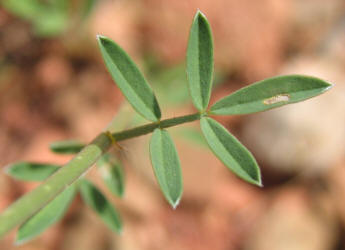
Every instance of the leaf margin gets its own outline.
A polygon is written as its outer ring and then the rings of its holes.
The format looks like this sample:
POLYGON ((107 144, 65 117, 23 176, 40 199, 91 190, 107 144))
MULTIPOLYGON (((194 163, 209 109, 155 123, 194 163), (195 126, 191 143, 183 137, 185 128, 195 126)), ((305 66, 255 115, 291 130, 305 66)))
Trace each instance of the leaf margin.
MULTIPOLYGON (((228 167, 229 170, 241 179, 247 182, 263 188, 261 173, 260 169, 254 157, 248 149, 233 135, 222 125, 213 119, 205 116, 200 119, 201 130, 209 147, 214 154, 224 165, 228 167), (251 176, 247 173, 243 174, 244 173, 238 173, 244 171, 238 162, 235 162, 241 167, 240 171, 234 169, 234 167, 224 160, 224 157, 219 155, 215 148, 212 147, 210 141, 212 140, 207 136, 209 131, 206 131, 206 126, 210 127, 209 122, 214 123, 222 132, 224 136, 228 136, 231 139, 232 143, 235 143, 237 148, 241 150, 248 158, 246 158, 252 162, 250 162, 255 168, 256 173, 257 177, 257 181, 251 176)), ((227 152, 234 161, 236 161, 231 154, 227 152)), ((224 148, 226 146, 222 145, 224 148)))
MULTIPOLYGON (((138 113, 146 119, 155 122, 159 121, 161 118, 161 111, 159 106, 158 101, 151 87, 148 82, 135 63, 123 48, 122 48, 115 42, 111 39, 103 35, 98 35, 96 36, 103 60, 112 78, 127 100, 131 105, 137 113, 138 113), (111 44, 117 51, 117 52, 122 54, 129 64, 125 67, 129 68, 128 65, 130 65, 140 79, 143 88, 144 87, 147 94, 151 95, 153 107, 148 107, 147 103, 141 99, 141 98, 131 85, 131 84, 127 84, 125 87, 119 83, 119 79, 115 78, 120 78, 116 73, 114 74, 110 68, 108 60, 111 61, 112 65, 115 66, 116 70, 120 71, 109 55, 109 53, 107 52, 103 43, 105 41, 111 44), (130 86, 131 90, 137 98, 136 101, 131 100, 132 97, 129 96, 133 95, 125 91, 124 88, 130 86), (144 113, 141 109, 145 106, 150 112, 145 111, 144 113), (135 104, 139 99, 139 104, 135 104)), ((120 72, 122 78, 128 83, 128 80, 123 76, 122 72, 120 72)))
MULTIPOLYGON (((189 92, 192 99, 193 104, 200 112, 204 112, 207 108, 209 104, 210 99, 212 90, 213 77, 214 71, 214 45, 211 27, 205 15, 198 9, 193 19, 192 25, 190 29, 188 42, 187 47, 186 60, 186 64, 187 80, 189 92), (200 67, 200 55, 199 30, 200 28, 197 22, 201 22, 204 27, 203 27, 206 31, 206 36, 208 39, 205 44, 209 43, 208 54, 210 61, 200 67), (201 70, 205 70, 207 67, 208 75, 205 81, 206 88, 202 89, 202 80, 200 75, 201 70), (196 58, 192 56, 193 52, 197 53, 198 61, 197 66, 195 63, 196 58), (195 50, 195 43, 197 43, 198 48, 195 50), (203 95, 203 90, 207 91, 203 95), (195 40, 195 36, 197 36, 197 40, 195 40)), ((205 42, 204 40, 201 41, 205 42)))
POLYGON ((91 181, 85 179, 81 179, 83 180, 80 180, 79 189, 82 199, 86 205, 94 211, 94 212, 111 231, 121 234, 123 229, 123 226, 121 217, 118 211, 102 192, 102 191, 97 188, 91 181), (96 207, 92 203, 95 201, 90 201, 90 199, 86 196, 86 192, 89 192, 89 190, 86 191, 86 188, 90 189, 90 188, 94 189, 91 191, 95 191, 99 193, 97 193, 101 197, 106 204, 109 212, 111 213, 111 217, 115 218, 114 224, 113 222, 108 220, 107 215, 105 216, 98 211, 96 207))
MULTIPOLYGON (((170 135, 166 129, 156 128, 152 134, 149 147, 151 164, 152 165, 154 174, 161 190, 165 198, 171 206, 175 209, 179 204, 183 194, 183 185, 182 172, 181 167, 180 160, 177 153, 176 147, 170 135), (173 195, 177 197, 171 197, 170 191, 168 185, 166 180, 164 178, 164 184, 159 176, 160 173, 156 170, 161 170, 159 165, 160 161, 164 161, 164 159, 157 162, 156 158, 157 154, 155 153, 156 145, 158 141, 162 142, 163 138, 171 147, 173 155, 177 164, 174 168, 178 171, 176 176, 178 180, 179 189, 176 194, 173 195)), ((164 147, 157 147, 163 150, 158 153, 163 154, 164 147)), ((164 165, 164 162, 161 164, 164 165)), ((163 166, 164 168, 167 166, 163 166)))
POLYGON ((4 172, 11 177, 17 180, 23 181, 34 182, 39 182, 43 181, 59 169, 62 168, 59 166, 54 164, 44 163, 29 162, 23 161, 19 161, 7 165, 4 169, 4 172), (38 176, 37 173, 30 173, 31 176, 25 178, 22 174, 18 174, 18 172, 12 172, 18 168, 24 168, 30 167, 33 168, 38 168, 39 172, 45 168, 44 172, 40 172, 38 176))
POLYGON ((77 193, 75 185, 72 185, 57 196, 51 201, 47 204, 20 226, 17 232, 15 242, 16 245, 21 245, 30 241, 37 237, 45 231, 50 227, 57 223, 59 220, 63 218, 77 193), (60 199, 65 198, 66 200, 62 207, 60 207, 60 213, 56 217, 50 216, 50 221, 46 225, 42 227, 42 222, 37 222, 41 228, 36 233, 29 235, 24 236, 26 237, 20 236, 23 229, 27 230, 26 227, 32 227, 32 223, 40 216, 44 213, 51 211, 51 206, 56 204, 61 205, 60 199))

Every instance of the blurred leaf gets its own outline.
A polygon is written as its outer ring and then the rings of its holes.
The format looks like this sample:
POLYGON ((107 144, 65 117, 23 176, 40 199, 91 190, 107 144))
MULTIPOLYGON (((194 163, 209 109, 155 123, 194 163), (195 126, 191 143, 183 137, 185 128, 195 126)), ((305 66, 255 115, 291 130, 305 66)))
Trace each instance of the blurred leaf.
POLYGON ((85 145, 79 141, 75 140, 65 140, 63 141, 57 141, 50 144, 50 150, 55 153, 62 154, 75 154, 81 151, 85 145))
POLYGON ((34 18, 36 16, 43 11, 44 6, 41 4, 36 0, 19 0, 21 1, 15 0, 1 0, 1 5, 10 12, 15 15, 21 18, 29 20, 34 18))
POLYGON ((50 1, 50 5, 55 9, 60 9, 58 10, 63 11, 67 13, 67 12, 69 8, 69 6, 71 2, 71 0, 52 0, 54 1, 50 1))
POLYGON ((108 38, 102 36, 98 36, 98 40, 104 61, 112 77, 120 89, 134 109, 148 120, 157 121, 161 118, 160 108, 152 90, 137 67, 127 54, 118 45, 108 38))
POLYGON ((135 111, 133 110, 128 102, 123 102, 119 109, 118 109, 116 114, 108 125, 105 130, 108 131, 113 132, 117 132, 126 129, 130 125, 132 120, 134 119, 135 111))
POLYGON ((19 180, 30 181, 43 181, 60 168, 59 166, 50 164, 33 163, 27 162, 16 162, 18 163, 10 164, 5 170, 7 174, 14 178, 19 180))
POLYGON ((149 79, 157 94, 165 102, 162 105, 171 107, 171 105, 178 106, 183 106, 186 102, 190 101, 190 97, 188 91, 186 73, 185 69, 185 65, 180 64, 176 66, 168 68, 161 68, 157 69, 157 71, 149 73, 150 77, 149 79))
POLYGON ((82 10, 81 15, 82 19, 87 19, 92 12, 95 6, 97 1, 95 0, 85 0, 84 3, 83 7, 80 9, 82 10))
POLYGON ((69 1, 65 0, 56 0, 49 2, 45 2, 34 0, 3 0, 2 4, 8 11, 17 16, 26 20, 32 22, 36 34, 40 36, 52 36, 57 35, 64 31, 67 27, 68 21, 68 5, 69 1))
POLYGON ((102 167, 107 164, 109 163, 111 155, 109 154, 111 153, 106 153, 98 159, 97 163, 98 167, 102 167))
POLYGON ((180 127, 176 132, 177 135, 181 137, 185 140, 187 140, 192 143, 200 146, 207 147, 208 149, 208 145, 203 136, 201 132, 195 128, 189 127, 180 127))
MULTIPOLYGON (((144 61, 145 75, 147 75, 148 79, 156 93, 164 103, 160 103, 161 107, 170 107, 175 106, 177 107, 185 105, 191 101, 189 92, 188 87, 188 83, 186 73, 186 65, 183 63, 178 63, 180 64, 165 66, 162 62, 152 55, 149 54, 144 57, 144 61)), ((225 78, 225 72, 219 71, 215 71, 213 77, 214 77, 213 81, 212 88, 213 89, 218 85, 224 82, 225 78)))
POLYGON ((16 244, 21 244, 26 242, 32 239, 40 234, 49 227, 61 219, 67 210, 73 199, 76 193, 75 186, 70 186, 49 203, 22 225, 20 227, 17 234, 16 240, 16 244))
POLYGON ((123 197, 125 184, 124 181, 124 173, 122 167, 120 163, 116 162, 110 157, 109 158, 109 154, 106 154, 105 156, 101 158, 98 162, 100 172, 103 179, 105 183, 111 192, 115 195, 119 197, 123 197))
POLYGON ((289 75, 285 76, 280 76, 266 79, 243 88, 233 93, 217 102, 211 107, 210 112, 212 114, 222 115, 245 114, 253 113, 262 111, 301 101, 318 95, 329 89, 332 85, 320 79, 314 77, 298 75, 289 75))
POLYGON ((190 93, 194 104, 196 108, 200 111, 202 111, 206 109, 209 103, 212 85, 213 65, 213 44, 211 30, 210 26, 205 16, 199 11, 198 11, 195 16, 190 32, 187 53, 187 73, 189 84, 190 93))
POLYGON ((201 120, 201 128, 206 140, 214 154, 232 171, 238 176, 248 182, 262 187, 261 180, 260 170, 254 158, 250 152, 232 135, 220 124, 211 118, 203 117, 201 120))
POLYGON ((52 9, 48 9, 40 13, 33 21, 34 26, 34 30, 37 35, 46 37, 55 36, 61 34, 67 28, 68 22, 68 18, 67 13, 60 10, 52 9))
POLYGON ((91 207, 101 218, 106 225, 113 231, 120 233, 122 230, 122 222, 120 217, 118 213, 112 205, 101 192, 101 191, 96 188, 92 183, 86 180, 82 180, 80 185, 80 189, 82 197, 85 203, 91 207))
POLYGON ((179 158, 178 157, 175 146, 169 134, 166 130, 159 129, 155 129, 152 135, 150 143, 150 152, 151 160, 156 178, 164 195, 167 200, 172 206, 174 208, 177 206, 181 198, 183 190, 182 176, 179 158))

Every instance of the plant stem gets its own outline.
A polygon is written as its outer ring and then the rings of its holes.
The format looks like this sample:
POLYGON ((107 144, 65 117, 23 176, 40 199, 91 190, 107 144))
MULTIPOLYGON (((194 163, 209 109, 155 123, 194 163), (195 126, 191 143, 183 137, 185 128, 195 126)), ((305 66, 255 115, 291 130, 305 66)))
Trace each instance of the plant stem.
POLYGON ((112 142, 108 135, 101 133, 89 144, 82 149, 72 160, 62 167, 52 175, 43 183, 35 189, 17 200, 0 215, 0 237, 17 225, 24 222, 38 211, 52 200, 60 193, 84 174, 96 161, 104 153, 111 147, 112 142))
MULTIPOLYGON (((112 145, 112 138, 106 133, 101 133, 89 144, 84 147, 74 158, 49 177, 46 181, 36 188, 23 196, 17 200, 4 211, 0 215, 0 239, 9 231, 18 225, 20 225, 41 209, 69 186, 71 185, 87 172, 91 167, 105 152, 109 150, 112 145)), ((152 123, 127 130, 121 132, 117 132, 112 134, 116 141, 120 141, 136 137, 150 133, 157 128, 166 128, 178 125, 183 123, 195 121, 200 119, 201 115, 198 113, 194 114, 172 118, 152 123)))
POLYGON ((172 118, 160 121, 161 122, 156 122, 137 127, 131 129, 113 133, 112 135, 115 139, 116 141, 120 141, 133 138, 153 132, 154 129, 159 128, 166 128, 178 125, 184 123, 191 122, 197 120, 199 120, 201 115, 199 113, 195 113, 195 114, 172 118))

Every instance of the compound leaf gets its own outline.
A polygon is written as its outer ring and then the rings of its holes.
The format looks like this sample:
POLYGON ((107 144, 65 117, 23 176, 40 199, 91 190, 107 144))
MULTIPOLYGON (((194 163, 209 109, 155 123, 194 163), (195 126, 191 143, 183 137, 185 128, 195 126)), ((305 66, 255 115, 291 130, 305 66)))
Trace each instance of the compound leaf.
POLYGON ((150 154, 154 172, 164 196, 174 209, 178 205, 183 191, 182 174, 179 160, 175 146, 168 132, 164 130, 158 128, 153 131, 150 143, 150 154))
POLYGON ((261 180, 260 170, 254 158, 250 152, 232 135, 220 124, 211 118, 203 117, 201 120, 201 128, 204 135, 209 146, 215 155, 232 171, 238 176, 248 182, 262 187, 261 180))
POLYGON ((144 77, 135 64, 130 58, 127 53, 109 38, 102 36, 98 36, 98 41, 104 61, 113 79, 133 108, 145 118, 152 121, 157 121, 161 118, 161 114, 159 106, 155 96, 151 88, 148 84, 144 77))
POLYGON ((195 16, 190 32, 190 33, 187 51, 187 73, 189 85, 190 92, 194 106, 200 111, 203 111, 207 108, 210 98, 212 84, 213 66, 213 45, 211 29, 209 24, 205 16, 199 11, 198 11, 195 16))
POLYGON ((8 166, 5 170, 7 174, 16 179, 26 181, 43 181, 60 168, 59 167, 59 166, 51 164, 32 163, 28 162, 18 162, 8 166))
POLYGON ((76 193, 75 185, 72 185, 58 195, 55 199, 50 202, 37 213, 27 221, 21 225, 18 231, 16 238, 16 244, 21 244, 26 242, 32 239, 37 236, 49 227, 55 223, 62 218, 73 199, 76 193))
POLYGON ((120 233, 122 230, 122 222, 119 214, 98 188, 96 187, 90 182, 86 180, 82 180, 80 184, 80 189, 81 195, 85 203, 91 207, 101 218, 106 225, 113 231, 120 233))
POLYGON ((320 79, 311 76, 295 75, 287 75, 285 76, 280 76, 266 79, 255 83, 239 90, 220 100, 213 105, 210 110, 211 114, 223 115, 246 114, 258 112, 305 100, 323 93, 329 89, 332 85, 320 79))

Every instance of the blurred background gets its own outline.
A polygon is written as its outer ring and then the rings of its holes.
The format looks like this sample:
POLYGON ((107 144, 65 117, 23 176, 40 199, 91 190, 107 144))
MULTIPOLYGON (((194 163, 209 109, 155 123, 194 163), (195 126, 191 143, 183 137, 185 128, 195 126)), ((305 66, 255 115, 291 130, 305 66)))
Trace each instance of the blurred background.
MULTIPOLYGON (((150 250, 160 249, 217 250, 296 250, 345 250, 345 0, 240 0, 190 0, 186 1, 152 0, 0 0, 0 168, 14 161, 23 160, 64 164, 70 156, 58 156, 50 152, 48 146, 52 141, 76 138, 87 142, 103 129, 115 117, 115 129, 126 129, 146 122, 132 111, 107 72, 96 43, 95 34, 106 35, 121 45, 137 63, 151 84, 161 105, 164 118, 195 112, 188 95, 185 67, 185 55, 190 25, 197 8, 205 13, 213 30, 215 49, 215 80, 211 103, 248 84, 275 75, 296 73, 316 76, 336 84, 332 90, 314 99, 262 113, 247 116, 215 117, 252 151, 262 169, 264 188, 254 187, 236 178, 207 148, 201 136, 197 123, 170 129, 177 146, 183 169, 184 195, 177 209, 173 210, 165 201, 154 178, 148 158, 148 135, 121 143, 122 149, 116 151, 125 166, 126 188, 124 199, 120 200, 109 194, 97 173, 91 171, 88 175, 108 196, 121 213, 124 221, 124 233, 120 236, 111 233, 96 215, 77 198, 63 220, 29 243, 21 246, 13 246, 15 231, 0 240, 0 249, 51 250, 93 249, 150 250)), ((16 199, 39 184, 14 181, 2 171, 0 175, 0 211, 16 199)))

